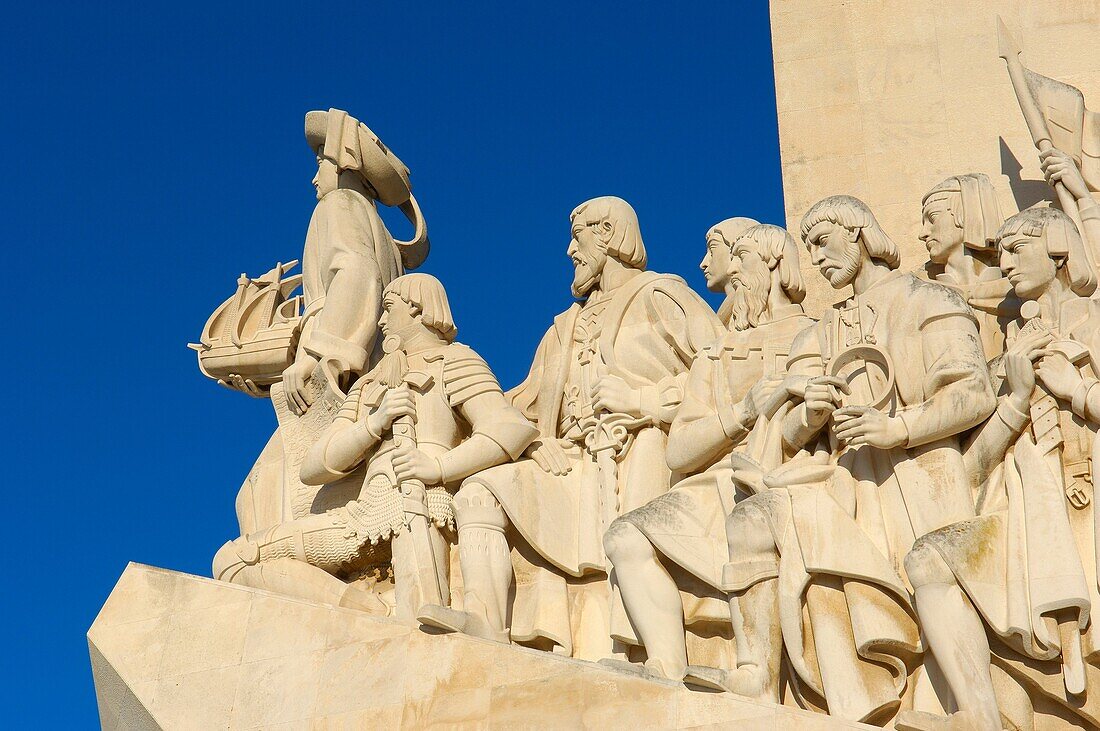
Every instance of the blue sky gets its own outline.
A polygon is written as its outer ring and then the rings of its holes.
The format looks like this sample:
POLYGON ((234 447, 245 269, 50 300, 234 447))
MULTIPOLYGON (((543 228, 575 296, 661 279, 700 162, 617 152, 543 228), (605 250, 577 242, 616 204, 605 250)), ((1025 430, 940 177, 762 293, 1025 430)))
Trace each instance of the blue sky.
POLYGON ((347 3, 293 7, 269 3, 20 4, 8 9, 0 37, 1 138, 10 164, 0 182, 8 244, 9 340, 4 350, 8 420, 8 586, 3 690, 9 727, 95 727, 97 716, 84 634, 128 560, 206 575, 215 549, 237 534, 233 503, 239 484, 275 425, 269 403, 226 391, 201 377, 186 343, 195 340, 212 308, 229 294, 239 273, 261 274, 277 262, 298 258, 313 201, 313 159, 302 137, 302 115, 309 109, 344 108, 368 123, 407 164, 434 243, 425 269, 446 283, 462 341, 482 352, 507 388, 523 378, 538 340, 554 315, 569 305, 568 214, 576 204, 595 195, 619 195, 636 206, 653 270, 678 272, 702 292, 699 263, 707 227, 734 214, 782 224, 782 201, 767 3, 540 3, 536 12, 511 4, 347 3))

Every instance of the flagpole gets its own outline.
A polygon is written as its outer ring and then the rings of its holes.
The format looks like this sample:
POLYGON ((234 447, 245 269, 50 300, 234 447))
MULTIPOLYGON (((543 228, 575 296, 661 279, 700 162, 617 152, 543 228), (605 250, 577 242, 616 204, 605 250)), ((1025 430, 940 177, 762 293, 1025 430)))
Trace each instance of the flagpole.
MULTIPOLYGON (((1035 146, 1041 153, 1053 148, 1053 143, 1045 119, 1028 86, 1020 56, 1021 51, 1001 18, 997 15, 998 55, 1005 60, 1012 85, 1035 146)), ((1062 210, 1070 217, 1086 244, 1083 248, 1091 270, 1096 271, 1096 259, 1093 255, 1091 243, 1087 241, 1076 199, 1061 181, 1055 180, 1053 186, 1062 210)))

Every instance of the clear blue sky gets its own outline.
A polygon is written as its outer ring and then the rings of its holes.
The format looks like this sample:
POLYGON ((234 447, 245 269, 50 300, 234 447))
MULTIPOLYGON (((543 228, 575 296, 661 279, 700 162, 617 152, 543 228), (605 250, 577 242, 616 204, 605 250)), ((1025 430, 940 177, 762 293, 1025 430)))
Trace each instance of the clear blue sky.
POLYGON ((128 560, 207 575, 214 550, 237 533, 233 501, 241 481, 275 424, 269 403, 226 391, 201 377, 189 349, 213 307, 230 293, 239 272, 258 273, 299 255, 313 200, 313 159, 302 137, 302 114, 313 108, 343 107, 367 122, 410 166, 434 245, 425 270, 441 278, 449 290, 461 340, 483 353, 507 388, 523 378, 536 344, 553 316, 569 305, 568 214, 577 203, 596 195, 617 194, 636 206, 653 269, 679 273, 700 291, 704 231, 719 219, 738 214, 782 224, 782 204, 767 2, 740 3, 538 3, 536 12, 508 3, 317 3, 292 8, 270 3, 77 4, 19 3, 8 8, 0 35, 1 136, 9 165, 0 185, 8 252, 8 333, 3 384, 8 409, 6 626, 3 689, 6 727, 86 728, 98 723, 84 634, 128 560))

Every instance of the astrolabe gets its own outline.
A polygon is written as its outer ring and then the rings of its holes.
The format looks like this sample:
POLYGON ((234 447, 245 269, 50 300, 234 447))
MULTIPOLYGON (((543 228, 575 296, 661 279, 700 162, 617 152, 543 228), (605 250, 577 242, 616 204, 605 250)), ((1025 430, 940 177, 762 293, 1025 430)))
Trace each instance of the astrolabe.
POLYGON ((843 349, 830 359, 826 366, 827 375, 839 377, 847 383, 849 388, 849 394, 841 394, 841 407, 869 407, 879 410, 889 412, 894 402, 895 369, 889 354, 884 350, 874 345, 866 343, 859 343, 843 349))

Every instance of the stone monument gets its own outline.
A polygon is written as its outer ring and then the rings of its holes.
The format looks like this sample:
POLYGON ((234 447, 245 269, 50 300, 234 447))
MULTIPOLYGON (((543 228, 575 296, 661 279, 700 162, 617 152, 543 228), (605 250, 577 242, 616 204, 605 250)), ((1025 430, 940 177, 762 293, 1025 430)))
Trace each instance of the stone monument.
POLYGON ((506 392, 477 352, 459 342, 443 281, 413 270, 428 256, 427 230, 404 164, 360 121, 338 109, 306 114, 306 139, 317 160, 317 200, 300 259, 239 280, 193 344, 203 373, 223 386, 273 403, 278 426, 236 497, 240 533, 214 554, 212 580, 131 564, 87 634, 103 727, 112 729, 497 727, 504 728, 893 728, 901 731, 1100 728, 1100 519, 1093 490, 1100 429, 1100 118, 1085 106, 1100 103, 1100 4, 1080 3, 774 0, 772 18, 788 229, 735 216, 708 228, 700 283, 649 271, 639 216, 627 201, 608 195, 579 204, 569 215, 573 302, 547 328, 525 381, 506 392), (377 205, 399 206, 416 228, 412 242, 394 241, 379 217, 377 205), (691 284, 726 294, 718 314, 708 308, 691 284))

